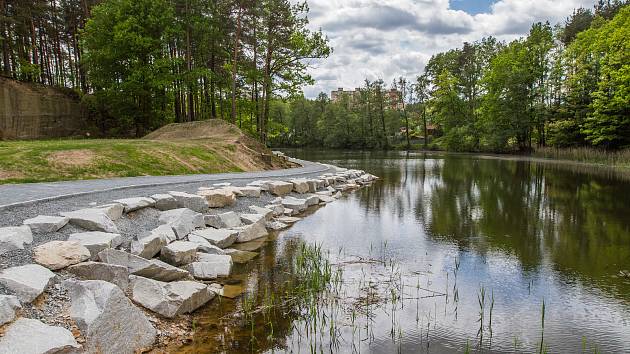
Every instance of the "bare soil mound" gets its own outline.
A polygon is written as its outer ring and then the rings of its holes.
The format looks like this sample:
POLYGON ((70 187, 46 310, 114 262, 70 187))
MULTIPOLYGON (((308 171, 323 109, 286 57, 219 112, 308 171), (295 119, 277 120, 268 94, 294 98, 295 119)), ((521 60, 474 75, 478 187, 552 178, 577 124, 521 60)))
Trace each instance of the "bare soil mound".
POLYGON ((233 163, 246 171, 274 169, 291 167, 292 165, 273 156, 270 150, 261 143, 242 132, 237 126, 220 119, 209 120, 181 123, 173 123, 165 126, 147 135, 143 139, 148 140, 171 141, 188 141, 218 152, 233 163))

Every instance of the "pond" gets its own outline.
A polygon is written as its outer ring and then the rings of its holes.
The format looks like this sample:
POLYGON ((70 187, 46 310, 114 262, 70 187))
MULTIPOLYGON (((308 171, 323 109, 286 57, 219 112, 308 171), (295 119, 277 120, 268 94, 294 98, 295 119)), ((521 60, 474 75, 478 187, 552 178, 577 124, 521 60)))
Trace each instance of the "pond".
POLYGON ((288 155, 367 171, 381 177, 380 181, 315 211, 288 230, 271 236, 264 244, 241 246, 261 252, 256 261, 237 267, 232 287, 246 291, 234 299, 222 298, 200 312, 195 319, 195 336, 191 342, 177 350, 182 353, 203 352, 312 352, 433 353, 473 352, 630 353, 630 177, 624 172, 589 166, 524 159, 451 154, 331 152, 290 150, 288 155), (311 259, 312 267, 305 267, 304 259, 311 259))

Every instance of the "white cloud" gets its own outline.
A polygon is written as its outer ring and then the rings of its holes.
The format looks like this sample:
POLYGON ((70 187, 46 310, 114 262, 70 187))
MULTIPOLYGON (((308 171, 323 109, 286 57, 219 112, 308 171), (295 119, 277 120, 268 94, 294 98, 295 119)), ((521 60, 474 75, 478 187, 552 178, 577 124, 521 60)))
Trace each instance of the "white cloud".
POLYGON ((315 97, 321 91, 328 93, 339 86, 348 89, 361 86, 366 78, 371 80, 382 78, 388 85, 395 77, 402 76, 413 78, 421 73, 431 56, 436 53, 459 47, 465 42, 472 42, 491 35, 507 41, 526 35, 532 23, 548 21, 553 25, 562 21, 577 7, 592 7, 596 0, 500 0, 495 2, 488 13, 473 15, 449 8, 449 0, 308 0, 310 10, 309 16, 311 29, 322 29, 330 40, 335 52, 326 60, 318 63, 310 72, 316 80, 315 85, 304 88, 307 97, 315 97))

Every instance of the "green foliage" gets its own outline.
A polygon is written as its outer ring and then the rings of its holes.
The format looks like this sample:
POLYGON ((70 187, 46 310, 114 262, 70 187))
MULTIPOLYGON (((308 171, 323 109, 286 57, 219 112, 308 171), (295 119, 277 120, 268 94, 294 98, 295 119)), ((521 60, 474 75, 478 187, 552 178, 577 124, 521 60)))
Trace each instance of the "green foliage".
POLYGON ((175 19, 173 9, 166 0, 109 0, 95 7, 82 35, 83 45, 86 51, 84 58, 90 79, 100 104, 106 107, 108 112, 117 117, 121 129, 133 128, 138 136, 167 122, 167 117, 161 108, 166 99, 166 88, 173 79, 170 70, 172 63, 167 54, 167 44, 174 33, 173 23, 175 19))

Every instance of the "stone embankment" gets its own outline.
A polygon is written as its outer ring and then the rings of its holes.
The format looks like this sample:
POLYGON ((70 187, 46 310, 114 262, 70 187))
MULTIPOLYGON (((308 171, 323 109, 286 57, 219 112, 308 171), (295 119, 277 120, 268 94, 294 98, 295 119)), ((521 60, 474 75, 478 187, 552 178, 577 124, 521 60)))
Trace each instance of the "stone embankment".
POLYGON ((182 333, 176 319, 198 309, 223 293, 222 280, 230 276, 233 264, 250 261, 258 254, 238 249, 238 245, 264 238, 271 232, 281 230, 300 220, 299 215, 311 207, 333 202, 345 193, 369 184, 378 178, 364 171, 337 169, 337 173, 328 173, 315 178, 283 181, 259 180, 240 187, 225 183, 201 187, 195 194, 168 190, 158 194, 120 199, 101 205, 92 205, 80 210, 62 211, 57 215, 43 215, 23 221, 23 225, 0 228, 0 259, 7 267, 0 271, 0 308, 0 353, 133 353, 164 344, 182 333))

